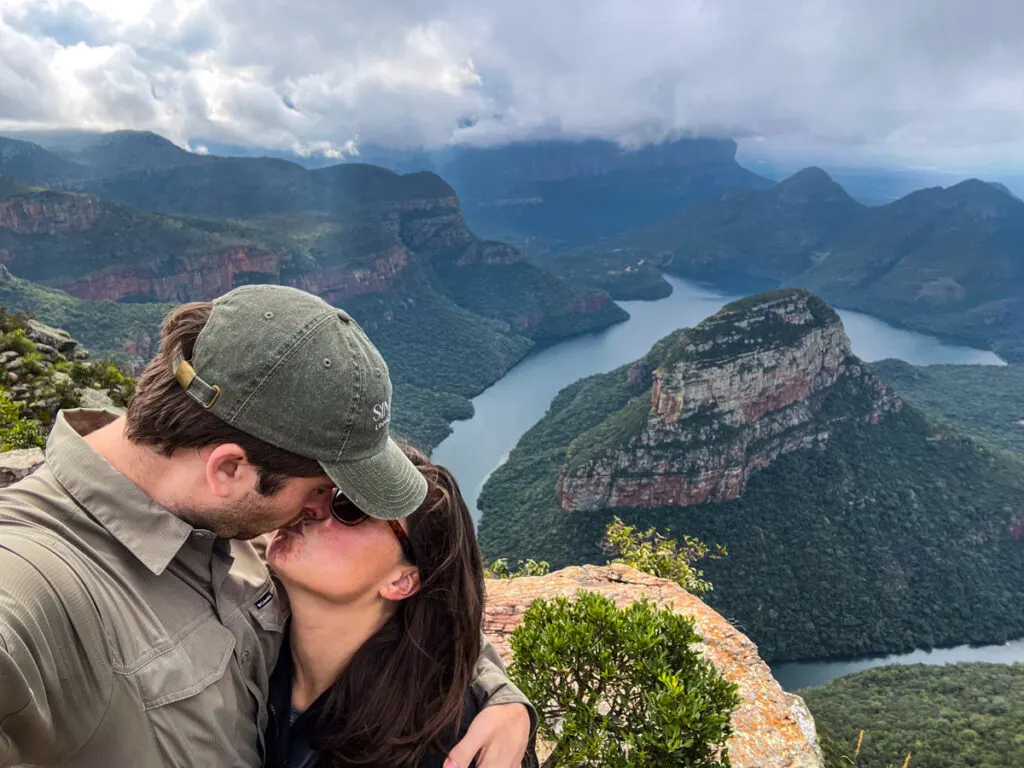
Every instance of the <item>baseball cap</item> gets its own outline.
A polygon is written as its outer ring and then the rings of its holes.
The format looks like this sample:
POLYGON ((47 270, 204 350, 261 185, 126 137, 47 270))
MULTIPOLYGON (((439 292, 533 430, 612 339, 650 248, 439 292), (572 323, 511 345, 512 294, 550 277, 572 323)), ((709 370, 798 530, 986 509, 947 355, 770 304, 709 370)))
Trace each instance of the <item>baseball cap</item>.
POLYGON ((251 285, 239 287, 214 300, 210 317, 197 339, 190 361, 178 356, 174 361, 176 379, 192 398, 211 413, 241 431, 294 454, 316 460, 339 489, 367 514, 380 519, 395 519, 410 514, 423 502, 427 491, 426 480, 389 435, 392 387, 386 363, 364 332, 346 312, 303 290, 279 285, 251 285))

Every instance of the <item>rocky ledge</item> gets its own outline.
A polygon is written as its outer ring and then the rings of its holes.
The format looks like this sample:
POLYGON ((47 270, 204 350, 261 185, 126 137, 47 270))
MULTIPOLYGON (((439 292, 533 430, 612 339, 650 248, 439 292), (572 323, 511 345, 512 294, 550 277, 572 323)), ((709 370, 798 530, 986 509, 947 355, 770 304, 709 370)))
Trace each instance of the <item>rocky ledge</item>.
POLYGON ((801 698, 783 691, 760 656, 754 643, 719 614, 673 582, 648 575, 623 565, 570 567, 542 577, 527 577, 505 580, 488 580, 484 630, 506 663, 514 662, 509 647, 509 635, 522 623, 522 614, 535 599, 574 595, 580 589, 598 592, 612 599, 621 607, 646 597, 660 608, 674 610, 693 618, 696 631, 703 639, 699 649, 726 679, 738 685, 742 701, 732 720, 734 733, 729 742, 729 754, 733 768, 822 768, 823 763, 813 718, 801 698))

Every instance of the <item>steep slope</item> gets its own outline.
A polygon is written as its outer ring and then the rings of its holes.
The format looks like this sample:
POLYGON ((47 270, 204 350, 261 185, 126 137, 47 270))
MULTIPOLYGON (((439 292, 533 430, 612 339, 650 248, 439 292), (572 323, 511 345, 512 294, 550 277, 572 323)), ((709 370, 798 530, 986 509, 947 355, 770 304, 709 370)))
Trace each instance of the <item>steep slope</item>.
POLYGON ((913 753, 910 765, 934 768, 1007 768, 1024 764, 1024 749, 1019 724, 1024 721, 1024 664, 963 663, 951 665, 898 665, 863 671, 830 681, 826 685, 800 691, 814 715, 820 732, 830 734, 828 768, 847 768, 862 729, 864 733, 858 765, 866 766, 901 765, 906 753, 913 753))
POLYGON ((656 227, 626 233, 600 247, 594 269, 606 269, 606 262, 614 254, 619 262, 654 261, 669 271, 735 288, 760 289, 781 285, 808 288, 836 304, 874 314, 892 322, 964 342, 991 347, 1006 357, 1024 360, 1024 261, 1019 258, 1020 243, 1024 241, 1024 202, 987 183, 971 179, 951 187, 921 190, 887 205, 869 209, 855 202, 822 171, 810 168, 768 190, 728 194, 715 201, 685 209, 656 227))
POLYGON ((88 176, 88 169, 53 153, 34 143, 7 137, 0 136, 0 175, 18 179, 31 184, 50 186, 76 182, 88 176))
POLYGON ((899 360, 890 359, 874 363, 873 367, 898 394, 933 417, 949 424, 968 435, 995 448, 1024 453, 1024 366, 1012 365, 1003 367, 964 365, 944 365, 914 366, 899 360))
POLYGON ((709 603, 744 627, 770 660, 891 652, 920 646, 1001 640, 1024 633, 1024 464, 991 453, 906 406, 870 368, 853 356, 837 314, 804 291, 786 290, 740 300, 698 326, 667 336, 635 364, 578 382, 559 393, 546 416, 525 435, 508 460, 489 480, 479 500, 481 541, 487 557, 543 558, 557 565, 598 559, 602 530, 614 515, 724 544, 730 555, 704 568, 715 587, 709 603))

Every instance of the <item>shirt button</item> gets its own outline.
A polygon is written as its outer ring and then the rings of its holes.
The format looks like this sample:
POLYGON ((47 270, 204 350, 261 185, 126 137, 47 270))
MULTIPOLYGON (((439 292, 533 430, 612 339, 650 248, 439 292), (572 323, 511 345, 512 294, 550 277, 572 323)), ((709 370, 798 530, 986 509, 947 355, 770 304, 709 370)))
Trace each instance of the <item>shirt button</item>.
POLYGON ((250 651, 246 650, 242 652, 241 656, 241 660, 243 663, 247 662, 250 656, 250 651))

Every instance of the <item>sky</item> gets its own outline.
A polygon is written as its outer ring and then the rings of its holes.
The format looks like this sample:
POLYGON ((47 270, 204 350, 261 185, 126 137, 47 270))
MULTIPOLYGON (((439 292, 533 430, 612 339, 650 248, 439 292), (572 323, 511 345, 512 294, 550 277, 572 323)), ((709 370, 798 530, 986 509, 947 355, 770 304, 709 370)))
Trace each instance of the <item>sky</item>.
POLYGON ((287 0, 0 0, 0 130, 51 128, 151 129, 192 150, 211 142, 337 157, 369 144, 437 147, 452 143, 490 145, 525 139, 595 137, 633 145, 695 135, 737 138, 742 156, 761 161, 948 170, 1024 167, 1024 4, 1018 0, 631 0, 287 0))

